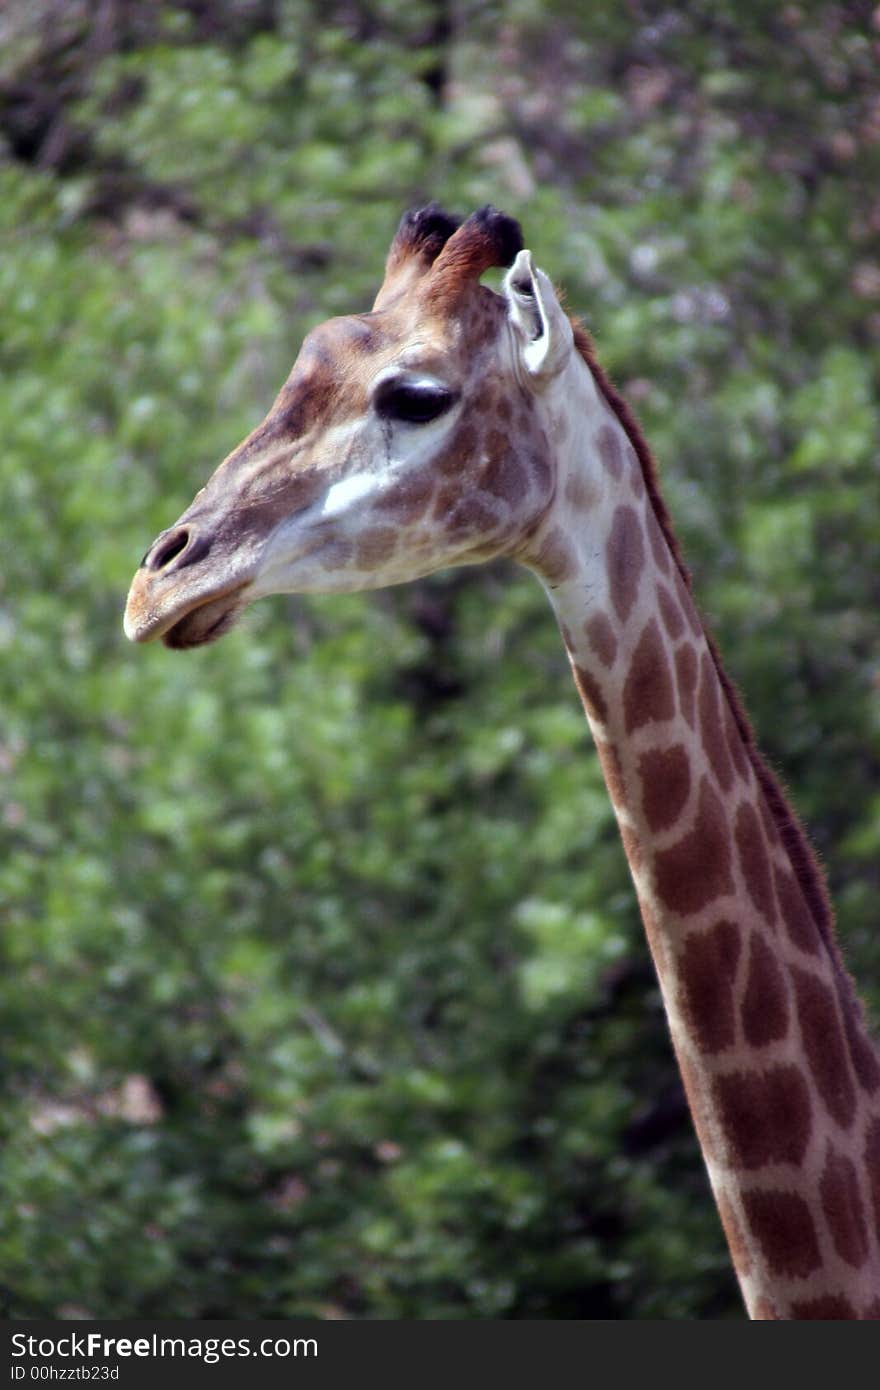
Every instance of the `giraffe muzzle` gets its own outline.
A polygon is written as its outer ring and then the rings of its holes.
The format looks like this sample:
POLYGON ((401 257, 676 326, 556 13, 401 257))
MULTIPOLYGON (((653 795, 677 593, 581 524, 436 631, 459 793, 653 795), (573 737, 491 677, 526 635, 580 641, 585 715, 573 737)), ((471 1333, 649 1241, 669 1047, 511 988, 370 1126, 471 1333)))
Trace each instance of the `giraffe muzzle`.
POLYGON ((221 559, 216 563, 215 536, 210 529, 188 521, 177 524, 161 534, 146 553, 131 585, 125 611, 124 630, 127 637, 138 644, 161 638, 169 648, 182 649, 203 645, 215 640, 229 629, 244 606, 246 592, 250 586, 247 562, 242 558, 223 557, 224 546, 220 545, 221 559))

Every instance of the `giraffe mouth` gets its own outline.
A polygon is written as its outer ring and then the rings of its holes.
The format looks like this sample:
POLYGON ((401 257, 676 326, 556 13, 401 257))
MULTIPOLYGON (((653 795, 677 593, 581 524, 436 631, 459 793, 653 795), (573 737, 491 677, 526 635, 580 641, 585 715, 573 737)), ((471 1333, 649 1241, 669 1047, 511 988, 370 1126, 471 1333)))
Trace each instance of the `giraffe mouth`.
POLYGON ((192 598, 189 602, 174 601, 173 597, 159 598, 154 594, 150 573, 141 568, 136 576, 130 591, 126 608, 124 630, 129 639, 140 644, 159 639, 170 649, 183 650, 204 645, 217 640, 232 627, 247 603, 248 582, 237 582, 222 590, 192 598))
POLYGON ((232 628, 243 610, 244 604, 240 595, 242 590, 237 590, 234 594, 212 599, 187 612, 160 635, 165 647, 176 650, 185 650, 208 644, 217 640, 232 628))

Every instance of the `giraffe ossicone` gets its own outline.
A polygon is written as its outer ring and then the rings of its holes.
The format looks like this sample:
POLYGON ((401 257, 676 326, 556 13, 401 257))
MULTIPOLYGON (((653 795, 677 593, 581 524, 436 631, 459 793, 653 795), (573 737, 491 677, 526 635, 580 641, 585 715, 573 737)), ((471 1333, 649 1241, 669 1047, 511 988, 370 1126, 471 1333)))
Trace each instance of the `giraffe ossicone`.
POLYGON ((748 1311, 758 1318, 880 1318, 880 1061, 838 950, 822 874, 791 808, 757 750, 745 715, 691 599, 690 584, 640 428, 598 364, 589 337, 562 309, 549 277, 535 265, 514 220, 488 207, 461 222, 433 204, 404 215, 388 255, 384 280, 372 311, 329 321, 311 332, 266 419, 221 464, 178 521, 154 542, 133 580, 124 620, 128 637, 184 649, 217 639, 256 598, 273 593, 350 591, 406 582, 442 568, 509 556, 534 571, 548 592, 592 729, 631 870, 691 1111, 748 1311), (479 282, 491 266, 510 266, 500 295, 479 282))

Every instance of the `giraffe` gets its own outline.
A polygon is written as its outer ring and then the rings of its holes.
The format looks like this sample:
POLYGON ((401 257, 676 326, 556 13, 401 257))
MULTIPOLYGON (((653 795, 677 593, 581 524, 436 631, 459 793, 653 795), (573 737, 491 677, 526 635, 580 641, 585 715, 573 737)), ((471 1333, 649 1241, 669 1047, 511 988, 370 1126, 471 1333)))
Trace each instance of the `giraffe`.
POLYGON ((836 944, 823 875, 776 779, 760 756, 746 716, 693 601, 690 582, 658 485, 655 463, 634 417, 599 365, 588 333, 562 309, 549 277, 535 265, 517 222, 489 205, 461 222, 433 204, 403 215, 372 312, 329 320, 311 332, 266 418, 219 466, 178 522, 154 541, 133 579, 124 619, 127 637, 183 650, 217 639, 251 601, 270 593, 351 591, 397 584, 446 567, 512 557, 539 577, 553 607, 593 736, 631 872, 688 1101, 747 1312, 757 1319, 880 1318, 880 1060, 836 944), (508 267, 500 295, 479 282, 492 266, 508 267))

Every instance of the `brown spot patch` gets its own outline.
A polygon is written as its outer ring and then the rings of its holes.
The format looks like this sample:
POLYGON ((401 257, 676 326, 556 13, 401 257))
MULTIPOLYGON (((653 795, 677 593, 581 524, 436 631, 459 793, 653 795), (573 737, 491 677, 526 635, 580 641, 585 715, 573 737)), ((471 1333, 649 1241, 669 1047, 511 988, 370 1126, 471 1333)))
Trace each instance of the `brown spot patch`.
POLYGON ((534 490, 541 499, 549 498, 552 494, 553 475, 550 463, 547 457, 543 456, 539 453, 532 451, 529 456, 528 467, 531 474, 531 480, 534 490))
POLYGON ((786 1036, 789 1026, 789 1009, 785 978, 781 968, 773 952, 758 932, 753 931, 751 935, 748 977, 742 1005, 742 1019, 745 1038, 750 1045, 757 1048, 786 1036))
POLYGON ((585 623, 585 632, 591 648, 603 665, 607 668, 613 666, 617 654, 618 646, 617 638, 610 622, 605 614, 599 613, 585 623))
POLYGON ((673 686, 667 657, 656 619, 651 619, 642 632, 632 657, 630 668, 624 684, 623 699, 626 732, 630 733, 653 721, 661 722, 672 718, 675 712, 673 686))
POLYGON ((762 792, 759 792, 758 801, 758 807, 766 837, 771 844, 778 844, 780 839, 779 828, 762 792))
POLYGON ((702 625, 689 590, 680 574, 675 573, 675 584, 678 601, 695 637, 700 637, 704 635, 702 625))
POLYGON ((492 508, 475 496, 461 497, 448 516, 446 524, 450 536, 456 538, 476 534, 491 534, 496 531, 498 524, 498 517, 492 508))
POLYGON ((792 1318, 796 1320, 848 1320, 857 1319, 858 1315, 852 1305, 843 1296, 825 1295, 812 1299, 792 1302, 792 1318))
POLYGON ((321 548, 316 557, 322 568, 328 571, 335 571, 347 565, 352 559, 355 554, 355 546, 353 542, 341 537, 328 541, 321 548))
POLYGON ((864 1170, 867 1175, 877 1239, 880 1243, 880 1118, 875 1118, 868 1126, 865 1139, 864 1156, 864 1170))
POLYGON ((837 1003, 831 990, 812 974, 795 966, 793 970, 797 1009, 805 1055, 816 1085, 830 1115, 843 1129, 851 1126, 855 1113, 855 1094, 847 1052, 839 1017, 837 1003))
POLYGON ((627 444, 625 451, 625 457, 629 478, 630 486, 636 498, 640 500, 644 497, 645 491, 644 477, 636 454, 631 445, 627 444))
POLYGON ((680 646, 675 653, 676 676, 681 713, 691 728, 695 728, 695 695, 697 683, 697 657, 694 647, 687 643, 680 646))
POLYGON ((601 722, 607 722, 607 705, 599 683, 590 672, 575 664, 573 668, 575 681, 587 714, 601 722))
POLYGON ((623 454, 619 429, 608 424, 604 424, 601 428, 595 438, 595 445, 604 466, 617 481, 622 477, 623 467, 623 454))
POLYGON ((356 564, 360 570, 373 570, 381 566, 395 550, 397 543, 397 532, 391 526, 377 526, 364 531, 357 539, 356 564))
POLYGON ((770 864, 758 816, 751 804, 743 803, 738 810, 735 825, 735 836, 741 873, 751 900, 758 910, 770 924, 775 925, 777 918, 770 864))
POLYGON ((701 782, 698 807, 693 828, 672 847, 655 855, 655 878, 658 895, 670 910, 686 916, 697 912, 719 897, 734 892, 734 884, 732 879, 729 828, 721 801, 705 775, 701 782))
POLYGON ((477 431, 472 424, 461 422, 450 440, 450 447, 459 457, 461 463, 466 463, 476 451, 479 445, 479 437, 477 431))
POLYGON ((649 827, 656 832, 670 828, 678 819, 686 804, 691 784, 689 758, 683 745, 677 744, 667 749, 648 750, 639 757, 638 770, 642 783, 642 808, 649 827))
POLYGON ((411 523, 420 517, 425 510, 433 494, 434 480, 426 473, 414 473, 401 479, 376 499, 373 505, 376 512, 393 514, 396 520, 405 524, 411 523))
POLYGON ((880 1086, 880 1061, 873 1045, 864 1031, 861 1019, 861 1007, 857 1000, 851 997, 845 1000, 841 998, 845 1032, 856 1076, 860 1084, 868 1094, 874 1094, 880 1086))
POLYGON ((640 580, 645 564, 645 553, 641 523, 633 507, 621 505, 616 509, 606 546, 606 561, 612 602, 621 624, 626 622, 636 602, 640 580))
POLYGON ((462 487, 460 482, 457 478, 455 481, 444 483, 438 489, 431 515, 433 519, 442 522, 446 520, 457 504, 462 494, 462 487))
POLYGON ((783 870, 777 869, 775 873, 775 882, 777 898, 782 917, 790 938, 795 945, 805 952, 814 955, 820 952, 820 939, 817 927, 799 886, 795 878, 783 870))
POLYGON ((809 1208, 805 1200, 795 1192, 763 1191, 758 1190, 744 1193, 743 1200, 747 1221, 766 1259, 772 1273, 783 1276, 805 1278, 820 1267, 821 1259, 815 1227, 809 1208))
POLYGON ((759 1297, 756 1301, 753 1309, 751 1315, 752 1320, 780 1320, 778 1309, 774 1303, 769 1299, 765 1297, 759 1297))
MULTIPOLYGON (((339 403, 338 385, 332 372, 308 366, 304 369, 297 363, 277 397, 268 416, 247 438, 236 452, 243 458, 248 458, 274 444, 287 445, 315 430, 325 423, 339 403)), ((362 392, 356 389, 349 404, 354 409, 362 408, 362 392)))
POLYGON ((654 959, 659 967, 664 967, 667 957, 666 942, 659 928, 652 909, 648 903, 640 899, 639 904, 647 939, 654 959))
POLYGON ((671 562, 669 549, 662 533, 653 507, 649 505, 647 509, 646 522, 647 533, 654 561, 660 571, 667 576, 670 572, 671 562))
POLYGON ((684 619, 675 600, 664 585, 660 584, 658 588, 658 596, 660 611, 664 626, 671 639, 676 640, 684 633, 685 624, 684 619))
POLYGON ((614 805, 619 808, 624 807, 626 800, 622 766, 619 752, 616 745, 601 739, 596 739, 596 745, 606 784, 609 794, 614 805))
POLYGON ((704 652, 702 657, 699 702, 700 731, 705 750, 722 790, 729 791, 733 784, 733 773, 722 720, 719 702, 719 681, 714 663, 708 653, 704 652))
POLYGON ((868 1258, 869 1250, 864 1208, 859 1190, 858 1176, 851 1160, 829 1144, 826 1162, 820 1182, 820 1194, 824 1213, 836 1251, 841 1258, 856 1269, 861 1268, 868 1258))
POLYGON ((706 1161, 710 1163, 717 1163, 718 1157, 715 1141, 714 1116, 711 1111, 706 1090, 689 1060, 686 1052, 683 1049, 676 1054, 700 1147, 706 1161))
POLYGON ((752 1264, 751 1255, 744 1238, 739 1220, 729 1200, 722 1191, 716 1194, 716 1203, 735 1269, 740 1278, 747 1276, 750 1272, 752 1264))
POLYGON ((514 503, 520 500, 528 490, 528 480, 524 469, 513 454, 503 436, 493 433, 490 437, 487 459, 478 481, 480 486, 494 496, 503 497, 514 503), (502 441, 495 450, 492 446, 492 439, 496 437, 502 441))
POLYGON ((739 929, 730 921, 723 920, 706 930, 689 934, 679 957, 681 987, 680 1005, 701 1052, 715 1054, 733 1045, 736 1039, 734 996, 735 975, 741 949, 739 929))
POLYGON ((555 586, 574 575, 577 569, 577 559, 563 530, 559 527, 554 527, 543 539, 534 561, 535 567, 551 586, 555 586))
POLYGON ((731 760, 740 778, 745 782, 749 782, 750 766, 748 755, 728 700, 725 697, 722 701, 725 730, 727 745, 731 760))
POLYGON ((720 1122, 736 1163, 747 1170, 754 1170, 773 1163, 800 1164, 807 1149, 812 1127, 810 1093, 803 1075, 795 1065, 776 1065, 762 1072, 742 1072, 716 1077, 714 1087, 720 1122))
POLYGON ((236 524, 265 533, 267 519, 270 524, 281 520, 298 510, 304 509, 326 491, 326 481, 318 469, 293 472, 278 490, 261 499, 259 495, 260 489, 265 488, 265 477, 261 470, 256 470, 250 480, 242 480, 239 505, 236 511, 236 524))
POLYGON ((471 462, 480 445, 477 433, 472 424, 460 423, 450 439, 446 451, 435 460, 433 467, 436 472, 446 475, 463 473, 471 462))

